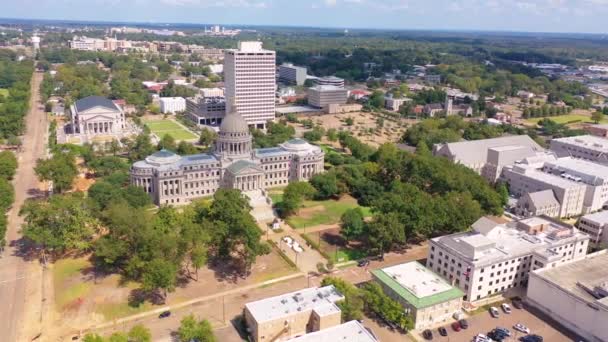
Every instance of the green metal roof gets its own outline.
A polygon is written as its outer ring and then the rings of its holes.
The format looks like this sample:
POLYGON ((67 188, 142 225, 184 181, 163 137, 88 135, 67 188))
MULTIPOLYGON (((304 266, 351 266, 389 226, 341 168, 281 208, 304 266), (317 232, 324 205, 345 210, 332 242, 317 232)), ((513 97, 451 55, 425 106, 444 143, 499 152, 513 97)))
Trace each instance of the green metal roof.
POLYGON ((387 286, 406 301, 418 309, 427 307, 458 298, 463 297, 464 293, 459 289, 453 286, 448 290, 428 296, 420 298, 404 287, 381 269, 371 271, 374 276, 375 276, 376 280, 381 282, 387 286))

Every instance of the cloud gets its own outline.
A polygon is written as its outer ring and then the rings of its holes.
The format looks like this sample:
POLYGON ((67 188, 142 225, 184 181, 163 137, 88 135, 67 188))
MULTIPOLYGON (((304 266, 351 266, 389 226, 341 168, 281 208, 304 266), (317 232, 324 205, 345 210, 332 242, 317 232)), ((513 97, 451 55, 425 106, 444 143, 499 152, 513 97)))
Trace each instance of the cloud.
POLYGON ((159 0, 163 4, 175 6, 183 6, 190 7, 194 6, 199 7, 230 7, 253 8, 264 8, 268 7, 268 3, 263 1, 249 0, 159 0))

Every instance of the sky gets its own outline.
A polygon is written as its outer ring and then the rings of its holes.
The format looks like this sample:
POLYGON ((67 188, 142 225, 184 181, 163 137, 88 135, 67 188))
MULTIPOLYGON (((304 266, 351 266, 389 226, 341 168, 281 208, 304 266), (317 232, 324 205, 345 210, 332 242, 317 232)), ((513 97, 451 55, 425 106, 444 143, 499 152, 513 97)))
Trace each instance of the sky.
POLYGON ((8 18, 104 21, 151 22, 238 25, 307 26, 318 27, 400 29, 513 31, 598 33, 607 33, 608 0, 0 0, 0 17, 8 18))

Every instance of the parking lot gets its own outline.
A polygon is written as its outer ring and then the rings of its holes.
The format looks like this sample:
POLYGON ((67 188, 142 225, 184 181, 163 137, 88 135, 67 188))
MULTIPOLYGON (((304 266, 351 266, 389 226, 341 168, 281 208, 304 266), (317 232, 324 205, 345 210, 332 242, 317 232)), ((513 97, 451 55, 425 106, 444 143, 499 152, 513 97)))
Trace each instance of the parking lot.
MULTIPOLYGON (((512 336, 504 340, 505 342, 518 341, 520 337, 527 335, 517 331, 513 327, 516 323, 520 323, 529 328, 532 334, 537 334, 543 337, 545 342, 557 342, 576 341, 575 336, 571 336, 565 331, 555 324, 549 323, 550 319, 539 313, 534 310, 530 310, 525 304, 524 309, 516 309, 511 304, 512 314, 505 314, 497 304, 500 314, 499 318, 493 318, 488 311, 480 312, 468 318, 469 328, 458 332, 453 331, 449 324, 445 326, 448 331, 448 336, 444 337, 440 336, 436 328, 432 330, 433 334, 433 341, 466 342, 470 342, 478 333, 486 334, 498 326, 506 328, 511 331, 512 336)), ((419 339, 423 340, 421 336, 419 339)))

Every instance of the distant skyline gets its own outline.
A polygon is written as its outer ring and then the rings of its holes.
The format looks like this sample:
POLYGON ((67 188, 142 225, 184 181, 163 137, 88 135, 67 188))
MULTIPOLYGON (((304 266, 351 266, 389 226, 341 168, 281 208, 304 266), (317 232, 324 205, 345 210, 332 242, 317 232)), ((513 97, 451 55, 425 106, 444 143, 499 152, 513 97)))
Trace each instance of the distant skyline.
POLYGON ((398 0, 19 0, 0 0, 3 18, 136 22, 149 22, 236 25, 300 26, 350 28, 446 30, 521 31, 541 32, 608 33, 605 21, 608 14, 608 0, 398 0))

